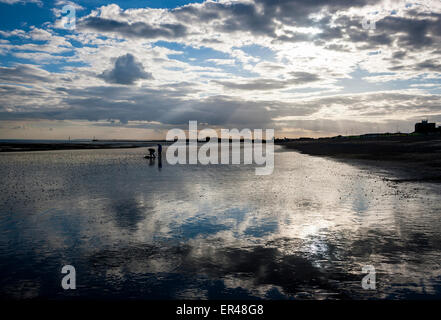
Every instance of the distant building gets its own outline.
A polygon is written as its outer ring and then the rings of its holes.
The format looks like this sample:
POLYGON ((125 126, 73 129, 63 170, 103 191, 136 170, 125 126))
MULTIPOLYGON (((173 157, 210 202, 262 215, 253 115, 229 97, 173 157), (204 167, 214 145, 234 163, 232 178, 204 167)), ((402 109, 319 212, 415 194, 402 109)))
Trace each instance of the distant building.
POLYGON ((435 123, 429 123, 428 120, 423 120, 419 123, 416 123, 415 126, 415 133, 421 133, 425 134, 432 133, 440 132, 440 127, 437 128, 435 123))

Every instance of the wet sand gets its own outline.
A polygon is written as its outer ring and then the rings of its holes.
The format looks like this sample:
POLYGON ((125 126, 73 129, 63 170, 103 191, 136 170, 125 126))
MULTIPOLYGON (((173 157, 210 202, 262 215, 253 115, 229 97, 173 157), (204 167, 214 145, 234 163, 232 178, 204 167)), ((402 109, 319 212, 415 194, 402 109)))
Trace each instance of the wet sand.
POLYGON ((387 137, 366 139, 348 138, 330 138, 310 140, 296 140, 279 143, 289 149, 293 149, 309 155, 329 157, 350 163, 360 165, 368 165, 380 170, 394 171, 396 178, 394 181, 416 181, 441 182, 441 136, 417 136, 387 137))

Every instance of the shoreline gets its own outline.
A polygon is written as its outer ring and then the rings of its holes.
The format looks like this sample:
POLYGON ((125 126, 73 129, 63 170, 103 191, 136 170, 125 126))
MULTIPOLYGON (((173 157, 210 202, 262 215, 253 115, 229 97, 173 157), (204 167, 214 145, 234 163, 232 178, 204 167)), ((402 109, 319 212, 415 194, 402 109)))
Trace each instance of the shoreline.
POLYGON ((38 143, 40 142, 32 143, 12 143, 9 142, 5 143, 0 143, 0 153, 17 152, 47 151, 70 150, 83 150, 106 149, 118 149, 137 148, 149 146, 154 145, 151 143, 136 144, 134 143, 92 143, 84 142, 78 143, 74 142, 70 143, 38 143))
POLYGON ((313 156, 328 157, 335 160, 342 161, 359 166, 363 166, 374 167, 380 170, 386 170, 396 176, 396 179, 389 179, 395 182, 426 182, 441 183, 441 136, 421 137, 415 137, 407 136, 402 137, 367 139, 356 139, 342 138, 338 139, 328 138, 305 140, 301 139, 278 143, 288 149, 295 150, 313 156))
MULTIPOLYGON (((363 167, 375 168, 380 171, 386 170, 397 178, 389 180, 396 182, 428 182, 441 183, 441 136, 435 136, 415 136, 385 137, 365 139, 357 139, 345 137, 337 138, 301 139, 282 141, 274 143, 288 149, 297 151, 311 156, 328 157, 332 159, 363 167)), ((57 143, 45 142, 0 142, 0 153, 46 151, 116 149, 130 149, 154 146, 157 142, 149 141, 106 141, 94 142, 61 142, 57 143)))

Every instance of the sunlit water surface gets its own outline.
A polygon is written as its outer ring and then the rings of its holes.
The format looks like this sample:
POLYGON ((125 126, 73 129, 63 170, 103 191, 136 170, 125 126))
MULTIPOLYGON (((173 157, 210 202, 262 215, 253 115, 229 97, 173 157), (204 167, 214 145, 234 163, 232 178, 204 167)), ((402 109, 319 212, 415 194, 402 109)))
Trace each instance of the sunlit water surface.
POLYGON ((254 166, 200 165, 169 165, 163 160, 161 169, 156 162, 143 159, 146 149, 56 151, 0 154, 0 291, 3 298, 40 298, 63 299, 79 298, 172 299, 225 299, 248 298, 281 299, 324 299, 439 298, 441 294, 441 199, 440 184, 390 182, 391 174, 276 148, 274 174, 267 176, 255 176, 254 166), (72 264, 76 269, 76 290, 63 290, 61 286, 61 267, 72 264), (362 267, 370 264, 376 268, 376 290, 364 290, 361 285, 362 267))

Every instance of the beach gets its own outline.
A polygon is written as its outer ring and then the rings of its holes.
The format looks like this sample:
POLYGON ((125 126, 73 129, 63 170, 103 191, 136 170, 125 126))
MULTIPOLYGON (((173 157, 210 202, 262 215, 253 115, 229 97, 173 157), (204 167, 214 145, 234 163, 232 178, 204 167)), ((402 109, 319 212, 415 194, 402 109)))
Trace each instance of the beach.
POLYGON ((439 298, 441 284, 440 209, 440 184, 406 181, 399 183, 391 181, 397 177, 396 171, 375 171, 372 166, 357 165, 326 157, 311 156, 275 145, 275 167, 272 176, 255 176, 255 165, 171 165, 165 161, 144 159, 145 149, 60 150, 39 152, 6 152, 0 154, 0 173, 4 182, 0 185, 0 272, 8 276, 0 279, 0 297, 4 299, 220 299, 385 299, 439 298), (76 268, 77 290, 63 290, 60 284, 63 275, 60 271, 67 264, 76 268), (361 284, 365 265, 374 265, 377 273, 377 290, 364 290, 361 284))
POLYGON ((372 166, 373 169, 381 170, 382 169, 392 171, 395 173, 397 181, 409 180, 418 181, 422 181, 441 182, 441 138, 438 134, 434 136, 396 136, 376 138, 344 138, 300 139, 277 143, 289 149, 295 150, 309 155, 327 157, 354 164, 372 166))

